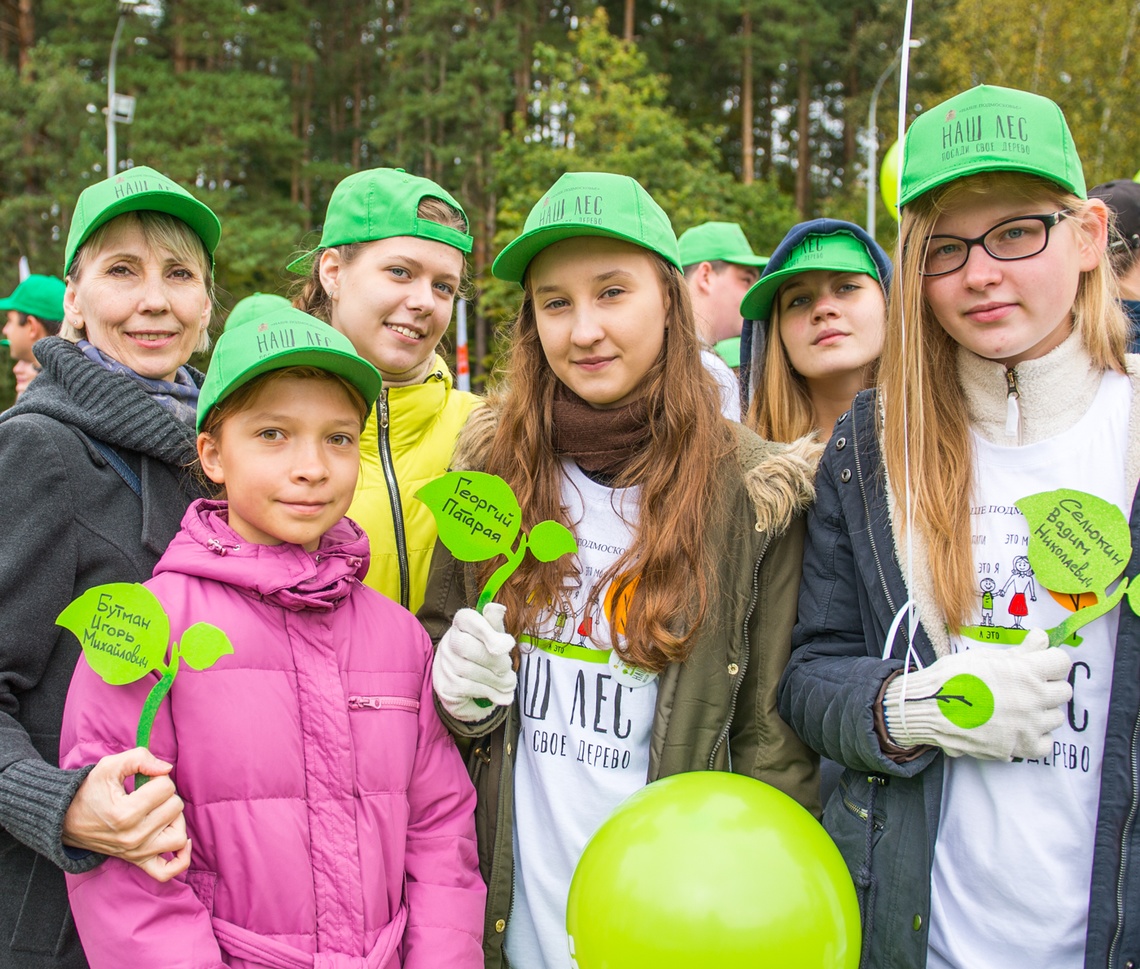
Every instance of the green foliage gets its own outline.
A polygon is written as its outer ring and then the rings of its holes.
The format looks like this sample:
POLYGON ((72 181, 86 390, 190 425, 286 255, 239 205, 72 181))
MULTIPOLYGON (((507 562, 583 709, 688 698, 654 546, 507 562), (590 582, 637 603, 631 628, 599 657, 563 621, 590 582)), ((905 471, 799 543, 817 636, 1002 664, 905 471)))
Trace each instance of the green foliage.
MULTIPOLYGON (((867 187, 864 168, 870 93, 901 43, 903 4, 897 0, 678 0, 634 3, 633 44, 620 39, 627 0, 473 4, 464 0, 166 0, 155 15, 129 14, 122 18, 116 88, 137 98, 135 122, 117 126, 119 165, 150 164, 180 180, 217 210, 225 225, 217 262, 218 315, 253 290, 283 292, 293 281, 282 266, 316 238, 330 193, 340 179, 359 168, 391 164, 437 179, 463 202, 476 240, 471 262, 478 297, 472 330, 481 336, 513 314, 519 291, 490 280, 489 264, 543 190, 564 171, 598 169, 632 173, 663 203, 678 231, 711 218, 740 221, 757 251, 769 251, 801 216, 795 198, 800 155, 807 161, 803 214, 863 220, 867 187), (746 116, 746 63, 751 72, 752 116, 746 116), (752 157, 743 158, 745 126, 753 139, 752 157)), ((1028 87, 1059 100, 1073 128, 1090 184, 1140 169, 1132 134, 1140 124, 1140 108, 1131 91, 1140 37, 1140 0, 1008 0, 927 0, 916 9, 908 109, 910 115, 979 80, 1028 87)), ((15 287, 18 256, 27 256, 33 272, 58 272, 74 199, 85 186, 103 177, 108 58, 119 15, 117 4, 46 0, 0 7, 0 205, 0 292, 15 287)), ((884 85, 877 107, 879 156, 896 137, 897 74, 884 85)), ((890 243, 895 223, 879 204, 880 241, 890 243)), ((0 408, 11 402, 10 373, 0 374, 0 408)), ((493 361, 493 342, 475 368, 493 361)))

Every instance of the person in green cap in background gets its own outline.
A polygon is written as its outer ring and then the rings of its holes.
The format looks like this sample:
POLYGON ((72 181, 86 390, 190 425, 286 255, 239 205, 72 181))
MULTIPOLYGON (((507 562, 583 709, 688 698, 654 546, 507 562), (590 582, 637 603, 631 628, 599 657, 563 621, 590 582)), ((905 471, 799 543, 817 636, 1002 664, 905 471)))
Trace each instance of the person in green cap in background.
POLYGON ((186 366, 191 354, 206 347, 212 306, 213 256, 222 230, 214 212, 173 181, 148 167, 135 167, 85 189, 76 202, 65 246, 64 322, 59 336, 43 338, 34 347, 44 370, 0 419, 0 631, 0 927, 0 963, 11 967, 78 969, 87 965, 69 912, 63 873, 92 871, 111 854, 139 866, 149 876, 164 882, 185 870, 191 861, 180 800, 167 774, 172 767, 141 748, 111 755, 83 757, 67 771, 57 766, 64 701, 80 649, 77 640, 54 622, 68 604, 95 585, 146 581, 179 526, 184 510, 201 493, 189 470, 195 455, 195 413, 202 374, 186 366), (154 780, 128 795, 123 780, 139 772, 154 780))
POLYGON ((331 324, 351 340, 359 353, 382 373, 385 387, 361 439, 361 479, 349 515, 369 534, 373 560, 365 583, 415 612, 422 601, 437 531, 431 510, 412 496, 420 487, 447 471, 458 433, 480 399, 455 389, 449 368, 437 352, 466 276, 465 254, 473 248, 467 220, 460 203, 435 182, 396 169, 382 168, 355 173, 339 183, 331 195, 319 246, 293 262, 288 269, 306 276, 294 305, 331 324))
MULTIPOLYGON (((203 620, 226 632, 233 649, 203 672, 181 670, 154 721, 150 745, 176 767, 196 863, 192 876, 157 885, 132 866, 111 859, 99 872, 68 877, 73 914, 92 967, 328 966, 479 969, 485 889, 477 870, 473 816, 475 797, 460 755, 434 709, 430 673, 432 645, 412 614, 359 582, 368 568, 368 538, 346 515, 358 478, 360 433, 381 389, 380 375, 341 333, 292 307, 270 307, 243 325, 226 327, 213 354, 197 407, 200 471, 224 491, 224 498, 194 501, 148 585, 180 632, 203 620)), ((64 719, 64 763, 130 746, 152 679, 121 686, 105 683, 83 658, 75 670, 64 719)))
POLYGON ((1134 583, 1140 561, 1128 538, 1140 534, 1140 358, 1124 354, 1127 331, 1107 254, 1108 213, 1104 201, 1087 197, 1080 159, 1060 107, 1042 96, 1005 88, 979 85, 923 112, 910 125, 903 146, 899 251, 876 393, 863 392, 837 428, 820 466, 809 524, 794 652, 780 688, 780 710, 807 744, 847 768, 823 818, 855 878, 863 920, 863 966, 878 969, 1122 968, 1140 960, 1140 843, 1135 830, 1140 770, 1140 602, 1105 611, 1106 586, 1123 573, 1134 583))
POLYGON ((3 334, 8 343, 9 353, 14 362, 33 366, 37 372, 40 367, 32 348, 39 339, 58 334, 64 315, 63 300, 65 288, 64 282, 55 276, 32 274, 22 281, 6 299, 0 301, 0 310, 7 311, 3 334))
POLYGON ((817 219, 794 226, 774 252, 759 281, 745 295, 738 310, 745 317, 742 346, 747 345, 749 367, 744 383, 750 394, 747 422, 758 434, 772 441, 791 441, 814 432, 827 441, 839 416, 848 410, 856 393, 872 385, 883 339, 887 297, 892 269, 889 257, 861 227, 839 220, 817 219))
POLYGON ((678 238, 680 258, 688 287, 701 344, 701 360, 720 385, 723 414, 730 419, 740 421, 742 413, 740 387, 732 368, 713 350, 718 343, 741 336, 742 321, 739 310, 740 300, 757 279, 761 268, 767 263, 767 258, 754 253, 740 226, 735 223, 711 221, 689 228, 678 238))
POLYGON ((775 690, 788 656, 800 569, 803 518, 818 446, 771 445, 722 415, 715 381, 703 366, 676 239, 667 215, 634 178, 610 173, 564 174, 532 208, 521 234, 493 262, 496 277, 523 285, 523 302, 513 327, 504 389, 470 420, 456 451, 455 467, 501 475, 518 495, 524 524, 556 520, 574 533, 578 551, 547 564, 527 555, 482 614, 474 609, 492 564, 462 564, 438 544, 421 619, 438 645, 432 674, 438 702, 454 734, 472 739, 469 764, 480 801, 476 819, 482 872, 489 886, 484 946, 488 968, 570 969, 565 910, 571 877, 586 842, 621 800, 660 777, 696 770, 729 770, 762 779, 818 812, 817 763, 775 712, 775 690))
POLYGON ((225 326, 227 330, 247 323, 271 311, 285 309, 293 306, 287 298, 274 294, 264 294, 259 292, 253 294, 238 301, 231 310, 226 319, 225 326))

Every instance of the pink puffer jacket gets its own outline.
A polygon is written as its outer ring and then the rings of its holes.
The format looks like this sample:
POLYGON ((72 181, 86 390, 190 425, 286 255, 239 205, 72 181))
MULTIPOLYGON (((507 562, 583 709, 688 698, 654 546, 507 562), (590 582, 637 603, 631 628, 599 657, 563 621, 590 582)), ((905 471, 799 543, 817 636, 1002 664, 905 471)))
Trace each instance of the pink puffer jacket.
MULTIPOLYGON (((196 621, 208 621, 227 632, 235 651, 201 673, 183 665, 155 723, 150 749, 171 764, 194 848, 189 872, 161 885, 134 866, 111 858, 90 873, 69 878, 70 901, 91 967, 334 969, 475 969, 482 965, 481 938, 485 890, 478 871, 473 819, 474 793, 454 742, 439 722, 431 699, 431 642, 411 614, 360 583, 368 568, 368 544, 361 530, 347 519, 332 528, 312 555, 295 545, 248 545, 226 525, 224 501, 192 503, 177 535, 147 584, 169 613, 173 638, 196 621)), ((139 714, 155 675, 128 686, 107 686, 81 659, 72 681, 63 725, 61 764, 76 768, 132 746, 139 714)))

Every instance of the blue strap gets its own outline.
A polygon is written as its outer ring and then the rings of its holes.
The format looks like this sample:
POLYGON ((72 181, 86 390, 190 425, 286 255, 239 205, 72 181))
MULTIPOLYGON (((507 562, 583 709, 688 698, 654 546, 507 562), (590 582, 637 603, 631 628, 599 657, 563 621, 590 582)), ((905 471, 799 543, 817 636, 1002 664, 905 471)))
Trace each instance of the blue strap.
POLYGON ((140 479, 115 450, 105 443, 96 439, 88 437, 89 441, 104 457, 115 471, 137 496, 141 499, 142 495, 140 479))

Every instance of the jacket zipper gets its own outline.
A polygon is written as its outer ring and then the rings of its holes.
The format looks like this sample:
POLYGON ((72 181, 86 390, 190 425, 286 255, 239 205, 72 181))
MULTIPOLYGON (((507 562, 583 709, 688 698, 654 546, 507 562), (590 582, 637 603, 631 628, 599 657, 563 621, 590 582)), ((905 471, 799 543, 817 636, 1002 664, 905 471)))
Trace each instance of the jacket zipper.
MULTIPOLYGON (((846 791, 841 795, 843 804, 846 808, 866 823, 871 813, 867 809, 860 806, 850 799, 846 791)), ((874 829, 879 830, 883 830, 883 823, 874 819, 873 824, 874 829)))
POLYGON ((399 696, 351 695, 347 698, 348 708, 353 709, 393 709, 411 712, 418 712, 420 705, 419 700, 414 698, 399 696))
POLYGON ((400 604, 405 608, 409 608, 409 594, 410 578, 405 529, 400 494, 395 472, 389 437, 389 423, 388 390, 384 389, 381 396, 380 426, 378 438, 379 455, 388 488, 394 527, 400 578, 400 604))
POLYGON ((1007 437, 1015 438, 1020 446, 1021 433, 1020 407, 1019 403, 1020 395, 1017 372, 1015 368, 1011 367, 1006 369, 1005 376, 1007 384, 1007 409, 1005 431, 1007 437))
POLYGON ((749 606, 745 617, 743 631, 744 648, 739 669, 732 689, 729 714, 709 757, 708 770, 714 769, 715 759, 720 747, 727 737, 733 721, 739 692, 749 663, 751 647, 749 637, 749 624, 758 600, 758 574, 773 536, 769 533, 766 537, 754 568, 749 606))
POLYGON ((1108 954, 1108 966, 1113 967, 1123 931, 1124 919, 1124 879, 1130 834, 1137 814, 1138 804, 1138 795, 1137 742, 1140 731, 1140 714, 1134 725, 1130 749, 1132 795, 1130 807, 1121 836, 1118 874, 1116 891, 1117 923, 1108 954))
POLYGON ((852 444, 854 452, 856 471, 868 526, 867 531, 876 565, 877 572, 890 610, 893 615, 896 611, 892 597, 886 582, 885 575, 874 538, 870 509, 862 471, 858 438, 858 421, 853 409, 852 416, 852 444))

